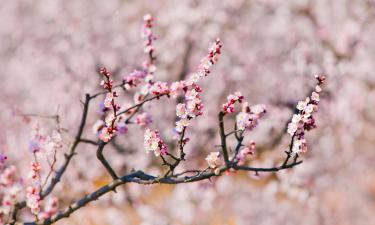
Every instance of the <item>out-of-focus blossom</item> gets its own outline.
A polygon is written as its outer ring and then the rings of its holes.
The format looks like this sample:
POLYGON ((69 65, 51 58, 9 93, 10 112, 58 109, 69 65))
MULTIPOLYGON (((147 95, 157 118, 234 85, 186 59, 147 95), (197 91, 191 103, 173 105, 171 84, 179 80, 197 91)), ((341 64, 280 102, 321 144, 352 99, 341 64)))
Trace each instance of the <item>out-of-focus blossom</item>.
POLYGON ((41 205, 41 199, 39 193, 39 189, 35 187, 31 186, 30 185, 27 189, 26 200, 26 204, 30 209, 32 214, 37 215, 39 214, 41 205))
POLYGON ((146 127, 153 122, 151 115, 146 112, 142 113, 136 116, 135 121, 135 123, 139 125, 140 127, 144 128, 146 127))
POLYGON ((123 78, 125 85, 124 85, 126 89, 131 89, 129 88, 135 87, 143 81, 147 74, 145 71, 136 70, 131 73, 123 78))
POLYGON ((252 158, 255 154, 256 145, 254 141, 253 140, 249 143, 251 144, 246 145, 245 148, 241 149, 237 155, 236 158, 238 161, 238 165, 243 165, 245 163, 246 159, 248 156, 252 156, 252 158))

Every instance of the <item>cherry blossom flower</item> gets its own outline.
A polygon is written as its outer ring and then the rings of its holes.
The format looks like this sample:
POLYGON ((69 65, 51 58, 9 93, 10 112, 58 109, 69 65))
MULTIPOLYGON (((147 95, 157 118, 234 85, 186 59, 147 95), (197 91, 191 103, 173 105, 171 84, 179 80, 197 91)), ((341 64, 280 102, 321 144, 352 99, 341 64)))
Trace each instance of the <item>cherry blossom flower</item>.
POLYGON ((34 182, 39 182, 40 176, 39 178, 39 174, 38 174, 41 168, 41 167, 38 163, 34 162, 32 162, 31 165, 31 169, 28 176, 29 176, 30 179, 34 182))
POLYGON ((158 131, 152 131, 149 129, 148 128, 145 132, 144 137, 144 145, 146 152, 153 151, 156 157, 157 156, 164 155, 166 154, 168 150, 167 146, 164 142, 160 137, 160 135, 158 131))
POLYGON ((246 157, 251 156, 253 157, 255 155, 255 151, 256 145, 254 141, 251 141, 249 145, 245 146, 245 148, 241 149, 236 157, 236 158, 238 161, 238 165, 243 165, 245 163, 246 159, 246 157))
POLYGON ((114 97, 113 93, 107 93, 107 94, 104 101, 104 105, 106 108, 110 108, 112 106, 112 102, 114 98, 114 97))
POLYGON ((175 128, 176 132, 181 133, 185 127, 189 126, 189 120, 185 118, 183 118, 181 119, 176 122, 176 126, 175 128))
POLYGON ((240 92, 236 92, 233 94, 228 95, 227 100, 228 100, 227 103, 223 104, 223 111, 225 114, 228 113, 233 113, 234 111, 234 104, 237 102, 241 103, 244 98, 244 97, 240 92))
POLYGON ((186 86, 185 87, 185 82, 183 81, 179 81, 177 82, 173 82, 170 86, 170 94, 172 98, 176 98, 179 94, 179 92, 183 90, 186 86))
POLYGON ((186 104, 182 103, 179 103, 176 107, 176 115, 181 118, 186 118, 188 114, 186 107, 186 104))
POLYGON ((170 91, 168 85, 166 82, 162 82, 158 81, 159 82, 155 82, 150 88, 150 93, 154 95, 168 94, 167 95, 171 92, 170 91))
POLYGON ((100 135, 99 136, 100 139, 104 142, 108 142, 112 139, 113 135, 113 133, 111 129, 112 128, 106 127, 104 127, 101 131, 100 135))
POLYGON ((220 166, 221 164, 221 157, 220 152, 211 152, 205 159, 210 168, 214 169, 220 166))
POLYGON ((236 115, 236 121, 237 129, 241 130, 245 130, 246 129, 251 130, 255 128, 258 124, 260 119, 263 117, 266 112, 266 109, 264 105, 255 105, 251 107, 250 108, 248 102, 244 102, 242 107, 242 111, 236 115))

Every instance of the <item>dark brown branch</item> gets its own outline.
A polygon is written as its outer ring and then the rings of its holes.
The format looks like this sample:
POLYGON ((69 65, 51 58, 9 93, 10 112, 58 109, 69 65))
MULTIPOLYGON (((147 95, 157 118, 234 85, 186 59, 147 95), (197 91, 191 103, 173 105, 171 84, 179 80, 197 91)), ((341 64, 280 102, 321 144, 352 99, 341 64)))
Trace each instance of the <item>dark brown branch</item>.
MULTIPOLYGON (((67 207, 66 209, 51 217, 44 221, 24 223, 24 225, 48 225, 53 223, 63 218, 68 217, 77 210, 82 207, 89 203, 98 199, 102 196, 109 192, 113 191, 119 186, 127 183, 150 184, 175 184, 193 182, 204 180, 208 179, 212 177, 221 175, 221 174, 229 169, 229 168, 225 166, 221 168, 220 167, 220 171, 217 175, 213 172, 203 172, 196 175, 190 176, 176 177, 172 176, 161 178, 157 177, 147 174, 142 171, 138 171, 134 172, 115 180, 108 184, 100 188, 94 192, 85 196, 76 202, 67 207)), ((233 166, 232 168, 236 170, 252 171, 257 172, 276 172, 282 170, 291 168, 303 162, 301 161, 287 165, 283 165, 278 167, 265 168, 261 168, 242 166, 233 166)))
POLYGON ((99 145, 96 154, 96 155, 98 159, 103 165, 107 171, 111 176, 114 180, 117 179, 118 179, 118 177, 115 172, 110 165, 106 159, 104 158, 103 153, 104 148, 106 144, 105 142, 101 141, 100 140, 99 145))
POLYGON ((224 113, 221 111, 218 116, 219 123, 220 135, 221 140, 221 144, 224 160, 224 161, 227 167, 229 164, 229 158, 227 149, 226 138, 224 127, 224 113))
POLYGON ((161 97, 167 95, 165 94, 159 94, 161 95, 157 95, 150 98, 146 99, 139 103, 131 107, 130 107, 127 109, 118 113, 117 115, 119 115, 129 112, 129 111, 138 107, 141 106, 147 102, 151 101, 155 99, 159 99, 161 97))
MULTIPOLYGON (((101 95, 109 93, 109 91, 107 90, 103 91, 102 91, 95 94, 91 95, 90 99, 93 99, 101 95)), ((115 88, 123 87, 125 84, 124 80, 122 83, 118 84, 113 86, 112 89, 117 89, 115 88)))

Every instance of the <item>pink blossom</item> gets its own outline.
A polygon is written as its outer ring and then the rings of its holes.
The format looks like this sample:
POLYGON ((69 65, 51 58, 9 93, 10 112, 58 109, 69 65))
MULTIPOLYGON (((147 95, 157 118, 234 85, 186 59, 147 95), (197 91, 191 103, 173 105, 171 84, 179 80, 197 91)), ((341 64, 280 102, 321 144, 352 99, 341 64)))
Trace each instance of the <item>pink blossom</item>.
POLYGON ((150 88, 150 93, 154 95, 169 94, 170 91, 168 86, 166 82, 165 82, 157 81, 159 82, 155 82, 150 88))
POLYGON ((41 201, 39 193, 39 189, 32 186, 29 186, 28 188, 27 186, 26 202, 27 207, 29 207, 31 211, 34 215, 38 215, 38 214, 40 211, 41 201))
POLYGON ((183 118, 181 119, 176 122, 176 126, 175 128, 178 133, 181 133, 185 127, 189 126, 189 120, 185 118, 183 118))
POLYGON ((214 169, 220 166, 221 165, 220 152, 211 152, 205 159, 210 168, 214 169))
POLYGON ((41 168, 40 164, 36 163, 37 162, 32 162, 31 165, 31 169, 29 173, 29 178, 32 179, 33 182, 39 182, 39 180, 40 178, 38 174, 41 168))
POLYGON ((311 97, 312 98, 308 97, 303 101, 298 102, 297 107, 299 111, 298 113, 293 115, 291 122, 288 124, 287 131, 291 136, 295 136, 296 140, 292 143, 293 145, 292 152, 296 154, 303 153, 307 151, 307 144, 305 138, 305 131, 308 131, 316 127, 315 120, 312 114, 318 110, 318 104, 320 100, 319 94, 316 92, 321 92, 321 87, 325 81, 325 76, 316 76, 318 83, 314 91, 312 92, 311 97))
POLYGON ((170 94, 172 98, 176 98, 178 95, 180 91, 182 91, 185 86, 185 82, 184 81, 181 81, 177 82, 173 82, 170 86, 170 94))
POLYGON ((182 103, 179 103, 176 107, 176 115, 181 118, 186 118, 188 113, 186 107, 186 105, 182 103))
POLYGON ((101 131, 100 135, 99 136, 100 140, 102 140, 104 142, 109 142, 113 136, 113 133, 111 132, 111 128, 107 127, 104 127, 101 131))
POLYGON ((16 167, 13 165, 11 165, 3 171, 2 172, 0 175, 0 184, 5 186, 9 186, 9 185, 13 184, 14 180, 14 176, 16 171, 16 167))
POLYGON ((147 76, 147 73, 145 71, 135 70, 127 76, 126 75, 123 79, 125 83, 125 88, 127 89, 131 89, 129 88, 135 87, 139 84, 142 83, 143 79, 147 76))
POLYGON ((247 156, 253 156, 255 155, 255 151, 256 145, 254 141, 251 141, 250 144, 245 147, 246 148, 241 149, 236 157, 237 160, 239 165, 243 165, 245 162, 247 156))
POLYGON ((110 108, 112 105, 113 97, 114 99, 113 93, 107 93, 107 94, 104 101, 104 105, 106 108, 110 108))
POLYGON ((241 103, 244 97, 243 96, 240 92, 236 92, 233 94, 228 95, 227 99, 228 101, 224 104, 223 105, 223 111, 225 114, 228 113, 233 113, 234 111, 234 104, 237 102, 241 103))
POLYGON ((158 131, 152 131, 149 129, 148 128, 145 132, 144 137, 144 145, 146 152, 153 151, 156 157, 157 156, 164 155, 166 154, 168 150, 167 146, 164 142, 160 137, 160 135, 158 131))
POLYGON ((237 129, 241 130, 245 130, 246 129, 251 130, 255 128, 258 124, 260 119, 263 117, 266 112, 265 106, 263 105, 255 105, 251 107, 249 107, 248 103, 244 101, 242 108, 242 112, 238 113, 236 117, 236 121, 237 129))

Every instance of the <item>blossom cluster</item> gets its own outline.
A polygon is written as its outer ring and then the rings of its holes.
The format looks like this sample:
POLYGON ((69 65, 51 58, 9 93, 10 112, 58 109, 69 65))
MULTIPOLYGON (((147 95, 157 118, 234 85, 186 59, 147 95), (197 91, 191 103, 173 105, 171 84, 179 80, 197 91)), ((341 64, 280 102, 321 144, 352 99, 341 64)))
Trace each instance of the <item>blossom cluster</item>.
POLYGON ((251 130, 255 128, 258 124, 260 119, 265 115, 266 111, 266 110, 265 106, 261 104, 252 106, 250 107, 248 103, 249 102, 243 102, 242 107, 242 111, 237 114, 236 119, 236 123, 237 129, 242 130, 247 130, 245 129, 251 130))
POLYGON ((144 137, 144 148, 146 149, 146 153, 147 152, 151 151, 154 152, 155 156, 165 155, 168 151, 167 145, 164 142, 161 138, 159 133, 157 130, 153 131, 152 131, 149 129, 148 128, 145 132, 144 137))
POLYGON ((227 98, 227 103, 223 104, 223 111, 225 114, 228 113, 233 113, 235 111, 234 106, 235 103, 237 102, 241 103, 244 98, 244 96, 239 92, 235 92, 234 94, 230 94, 227 98))
POLYGON ((103 67, 103 68, 100 69, 100 73, 103 77, 101 84, 108 93, 107 93, 105 98, 104 103, 105 108, 109 109, 110 113, 107 116, 104 123, 101 125, 103 126, 100 133, 99 137, 103 142, 107 142, 112 139, 112 137, 116 134, 117 130, 117 127, 115 123, 117 118, 117 113, 120 109, 120 105, 119 107, 115 102, 115 97, 119 97, 116 91, 113 91, 113 81, 111 77, 110 71, 103 67))
POLYGON ((149 90, 150 93, 156 96, 156 95, 160 95, 164 94, 168 95, 170 92, 168 85, 166 82, 156 81, 158 82, 156 82, 152 85, 151 86, 149 90))
POLYGON ((28 186, 27 189, 26 199, 26 203, 27 207, 29 207, 32 213, 32 214, 37 215, 39 214, 41 205, 41 200, 39 192, 40 192, 39 188, 35 186, 28 186))
POLYGON ((315 120, 312 114, 318 110, 318 104, 320 100, 320 96, 319 94, 322 90, 322 86, 326 80, 325 76, 320 76, 316 75, 317 83, 315 87, 314 91, 312 91, 311 96, 302 101, 299 101, 296 107, 298 109, 298 113, 294 114, 291 121, 288 125, 287 131, 292 137, 296 137, 293 143, 292 152, 296 154, 303 153, 307 151, 307 145, 305 137, 305 131, 308 131, 316 127, 315 120))
POLYGON ((221 165, 220 154, 220 152, 211 152, 210 155, 209 153, 205 159, 210 168, 214 169, 221 165))
POLYGON ((239 165, 243 165, 245 162, 247 157, 250 156, 254 156, 255 154, 256 145, 254 141, 252 139, 250 143, 251 144, 246 145, 245 148, 241 149, 238 153, 236 157, 237 163, 239 165))
POLYGON ((143 17, 144 21, 144 25, 142 35, 146 40, 145 42, 144 51, 148 56, 148 60, 144 61, 143 66, 144 68, 147 72, 146 81, 151 82, 152 82, 153 78, 153 75, 156 70, 155 62, 156 58, 154 54, 155 50, 155 48, 153 45, 153 41, 157 39, 156 38, 152 30, 154 18, 149 14, 148 14, 143 17))
POLYGON ((16 176, 16 168, 14 165, 6 166, 5 164, 6 156, 2 154, 1 155, 2 160, 0 162, 0 195, 1 199, 0 206, 0 224, 5 224, 5 218, 11 211, 16 201, 19 197, 22 190, 22 183, 21 181, 17 181, 16 176))
POLYGON ((27 188, 26 200, 26 204, 34 215, 38 215, 40 211, 41 202, 40 191, 41 182, 40 171, 41 167, 39 163, 35 162, 32 162, 30 168, 29 177, 31 181, 31 186, 30 184, 27 188))
POLYGON ((127 90, 133 88, 131 87, 135 87, 141 83, 142 83, 143 79, 147 76, 147 73, 144 71, 140 70, 135 70, 127 76, 126 75, 123 79, 125 84, 124 86, 127 90))
POLYGON ((177 133, 181 133, 185 127, 189 126, 189 120, 203 114, 203 105, 202 100, 200 96, 202 89, 197 83, 201 77, 207 76, 210 72, 210 68, 218 61, 218 57, 220 54, 222 45, 220 39, 217 39, 213 45, 209 49, 209 53, 202 59, 197 72, 192 74, 187 80, 172 83, 170 90, 170 95, 177 98, 179 91, 184 90, 184 102, 177 105, 176 110, 176 114, 179 119, 176 123, 176 127, 175 129, 177 133))

